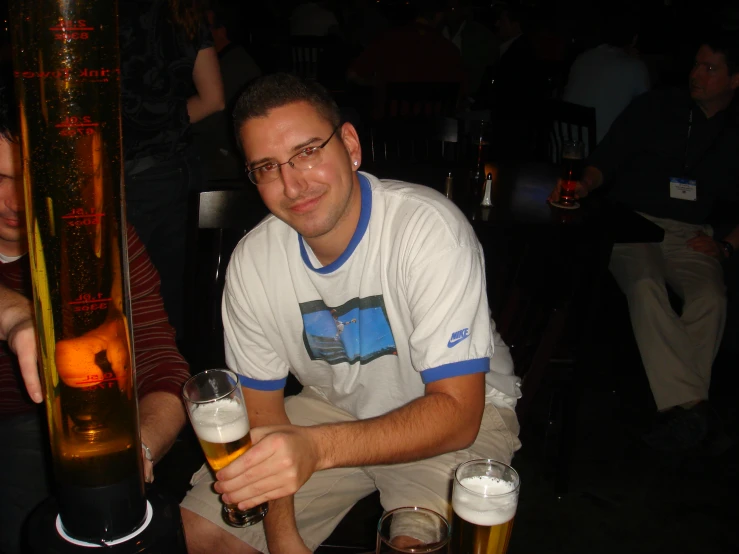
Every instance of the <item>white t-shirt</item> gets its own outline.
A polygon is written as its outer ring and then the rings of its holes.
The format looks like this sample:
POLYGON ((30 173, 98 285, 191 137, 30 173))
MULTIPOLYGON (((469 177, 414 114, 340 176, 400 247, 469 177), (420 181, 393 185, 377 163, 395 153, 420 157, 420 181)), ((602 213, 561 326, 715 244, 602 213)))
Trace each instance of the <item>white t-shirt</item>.
POLYGON ((0 262, 5 263, 11 263, 18 260, 19 259, 24 255, 26 254, 22 254, 17 256, 7 256, 1 253, 0 254, 0 262))
POLYGON ((628 54, 623 49, 603 44, 582 54, 573 62, 563 96, 565 101, 589 107, 594 107, 596 111, 596 126, 597 142, 601 141, 618 115, 628 106, 632 99, 649 90, 649 74, 644 62, 628 54))
POLYGON ((467 219, 449 200, 430 188, 397 181, 381 181, 369 174, 359 173, 362 206, 359 223, 347 249, 335 262, 322 267, 298 233, 276 217, 270 215, 246 236, 235 249, 228 268, 223 299, 223 316, 227 365, 241 375, 243 386, 261 390, 282 389, 291 370, 304 386, 311 387, 331 403, 361 419, 382 415, 424 395, 424 383, 465 374, 486 372, 486 401, 512 408, 520 392, 508 349, 497 334, 488 310, 482 249, 467 219))

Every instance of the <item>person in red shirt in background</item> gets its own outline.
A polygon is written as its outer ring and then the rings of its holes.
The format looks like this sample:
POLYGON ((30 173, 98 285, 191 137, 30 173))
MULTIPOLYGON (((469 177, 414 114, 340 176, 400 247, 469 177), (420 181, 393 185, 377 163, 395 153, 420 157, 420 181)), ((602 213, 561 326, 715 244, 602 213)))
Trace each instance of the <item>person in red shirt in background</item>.
MULTIPOLYGON (((12 554, 20 552, 23 523, 32 510, 50 494, 48 443, 39 376, 31 295, 31 284, 20 169, 20 149, 14 127, 15 114, 9 112, 15 104, 9 99, 10 86, 0 89, 0 438, 5 452, 0 461, 0 552, 12 554)), ((128 248, 130 267, 132 316, 143 462, 146 482, 153 482, 153 465, 162 458, 173 444, 186 420, 180 397, 181 386, 189 376, 189 367, 177 349, 174 330, 170 325, 159 292, 161 281, 133 227, 128 227, 128 248), (154 460, 147 458, 145 444, 154 460)), ((106 325, 74 340, 76 349, 88 351, 92 356, 103 350, 114 351, 114 334, 108 335, 106 325)))
POLYGON ((390 83, 433 82, 451 82, 460 84, 459 100, 465 97, 464 83, 466 78, 462 57, 456 46, 442 35, 437 29, 444 15, 445 4, 437 0, 427 0, 419 5, 416 18, 410 23, 387 32, 369 45, 349 66, 347 77, 350 81, 362 85, 373 85, 375 89, 375 117, 383 116, 384 94, 386 85, 390 83))

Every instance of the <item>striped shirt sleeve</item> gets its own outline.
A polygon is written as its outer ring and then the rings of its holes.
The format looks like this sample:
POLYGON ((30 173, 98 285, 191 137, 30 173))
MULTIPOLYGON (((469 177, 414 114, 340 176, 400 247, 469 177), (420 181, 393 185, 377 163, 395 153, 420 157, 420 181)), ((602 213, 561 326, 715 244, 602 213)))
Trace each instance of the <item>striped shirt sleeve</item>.
POLYGON ((160 281, 158 272, 151 262, 143 244, 130 224, 128 230, 129 269, 130 273, 134 352, 135 357, 138 397, 142 398, 148 394, 157 391, 167 392, 180 396, 182 384, 190 377, 189 367, 176 346, 174 329, 169 323, 160 294, 160 281))
MULTIPOLYGON (((133 228, 129 225, 128 234, 129 264, 131 288, 133 343, 136 367, 137 390, 139 399, 155 391, 168 392, 179 397, 182 385, 190 376, 188 364, 177 349, 174 330, 169 323, 160 294, 160 278, 143 245, 133 228)), ((3 340, 0 344, 0 417, 9 416, 38 409, 27 396, 18 368, 17 359, 3 340)), ((28 258, 25 256, 19 260, 8 263, 0 263, 0 281, 6 286, 30 297, 30 274, 28 270, 28 258)))

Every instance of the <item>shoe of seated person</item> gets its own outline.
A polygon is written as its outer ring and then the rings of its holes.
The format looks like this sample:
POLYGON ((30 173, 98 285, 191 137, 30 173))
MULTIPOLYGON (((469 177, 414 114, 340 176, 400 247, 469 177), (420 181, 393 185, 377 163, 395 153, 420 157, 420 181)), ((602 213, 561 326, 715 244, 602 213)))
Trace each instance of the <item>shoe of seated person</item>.
POLYGON ((651 429, 642 436, 643 441, 652 448, 664 452, 683 452, 699 446, 708 435, 708 420, 705 410, 696 410, 700 403, 689 409, 678 406, 673 407, 665 411, 658 413, 652 425, 651 429))
POLYGON ((644 442, 654 449, 664 452, 682 452, 694 449, 703 454, 711 456, 719 456, 734 446, 736 441, 726 432, 725 427, 719 415, 708 401, 702 401, 688 409, 678 406, 658 414, 650 431, 643 435, 644 442))
POLYGON ((692 409, 702 412, 707 422, 707 433, 700 445, 700 449, 702 453, 710 456, 719 456, 734 446, 736 441, 730 436, 720 416, 708 401, 702 401, 692 409))

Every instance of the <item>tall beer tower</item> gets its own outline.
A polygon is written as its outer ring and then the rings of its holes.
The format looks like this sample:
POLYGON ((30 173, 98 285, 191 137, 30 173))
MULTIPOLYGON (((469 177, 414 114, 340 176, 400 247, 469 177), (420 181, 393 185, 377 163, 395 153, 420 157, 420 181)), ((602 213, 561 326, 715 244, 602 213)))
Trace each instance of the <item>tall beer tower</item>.
POLYGON ((132 340, 121 144, 119 55, 116 0, 10 0, 16 89, 19 103, 24 186, 35 313, 57 497, 43 504, 29 522, 33 549, 39 552, 72 552, 92 546, 114 546, 115 552, 184 552, 178 509, 155 496, 147 501, 143 479, 132 340))

